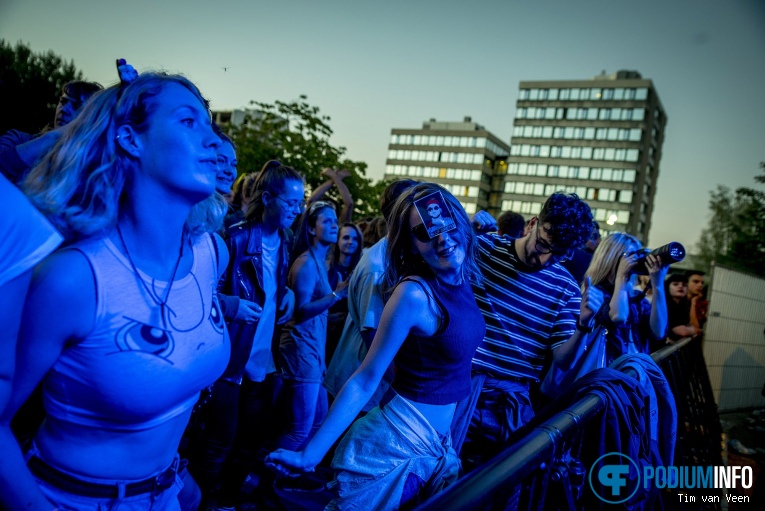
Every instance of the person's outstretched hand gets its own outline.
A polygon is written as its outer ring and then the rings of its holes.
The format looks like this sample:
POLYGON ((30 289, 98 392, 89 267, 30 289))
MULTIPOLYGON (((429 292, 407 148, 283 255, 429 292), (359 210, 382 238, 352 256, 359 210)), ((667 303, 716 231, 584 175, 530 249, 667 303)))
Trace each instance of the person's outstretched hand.
POLYGON ((496 221, 491 214, 484 210, 476 212, 471 221, 473 227, 475 231, 479 232, 486 232, 497 229, 497 225, 496 221))
POLYGON ((314 471, 314 466, 306 463, 302 451, 298 452, 290 451, 282 449, 278 449, 270 454, 263 460, 266 466, 278 474, 290 477, 296 477, 304 473, 314 471))
POLYGON ((351 175, 350 171, 344 169, 340 169, 335 171, 335 175, 336 175, 338 179, 343 180, 351 176, 351 175))

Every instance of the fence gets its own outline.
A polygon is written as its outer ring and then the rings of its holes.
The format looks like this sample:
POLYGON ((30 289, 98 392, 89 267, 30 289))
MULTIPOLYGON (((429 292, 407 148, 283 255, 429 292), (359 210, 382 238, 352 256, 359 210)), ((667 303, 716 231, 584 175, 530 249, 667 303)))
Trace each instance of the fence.
MULTIPOLYGON (((554 415, 488 462, 465 476, 441 493, 433 497, 418 507, 418 511, 460 511, 488 509, 524 509, 533 510, 556 509, 582 509, 581 499, 585 487, 586 469, 579 460, 580 452, 588 447, 582 436, 585 426, 603 412, 606 403, 597 394, 589 394, 554 415)), ((721 430, 699 339, 686 338, 675 344, 655 352, 652 357, 662 369, 674 395, 678 414, 678 433, 674 465, 722 465, 720 444, 721 430)), ((719 504, 704 505, 679 503, 675 493, 674 498, 665 500, 665 509, 719 509, 719 504)))

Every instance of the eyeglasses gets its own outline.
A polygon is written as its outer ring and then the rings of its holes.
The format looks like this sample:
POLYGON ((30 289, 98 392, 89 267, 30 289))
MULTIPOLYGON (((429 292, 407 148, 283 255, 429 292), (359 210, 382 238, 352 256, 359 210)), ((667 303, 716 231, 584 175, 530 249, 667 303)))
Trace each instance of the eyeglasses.
POLYGON ((283 199, 277 195, 274 195, 274 197, 283 203, 287 207, 287 211, 295 211, 297 208, 297 211, 302 212, 306 205, 306 200, 301 200, 297 201, 295 200, 291 201, 287 201, 283 199))
POLYGON ((540 237, 539 232, 540 223, 538 220, 535 231, 535 249, 540 254, 548 254, 552 253, 553 257, 558 260, 567 259, 570 255, 570 249, 557 249, 552 247, 548 241, 540 237))

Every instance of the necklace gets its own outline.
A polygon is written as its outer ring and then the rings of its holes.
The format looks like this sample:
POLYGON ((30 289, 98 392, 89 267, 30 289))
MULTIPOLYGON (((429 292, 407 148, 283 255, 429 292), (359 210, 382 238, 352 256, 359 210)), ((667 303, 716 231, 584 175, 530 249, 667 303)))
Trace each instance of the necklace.
POLYGON ((175 264, 172 275, 167 286, 164 299, 157 298, 156 293, 152 292, 140 275, 130 255, 120 229, 119 224, 116 225, 117 232, 128 260, 135 275, 137 280, 141 283, 147 294, 160 309, 160 316, 164 330, 167 330, 167 319, 166 309, 172 287, 180 261, 183 255, 183 250, 185 242, 185 237, 183 234, 178 257, 175 264))

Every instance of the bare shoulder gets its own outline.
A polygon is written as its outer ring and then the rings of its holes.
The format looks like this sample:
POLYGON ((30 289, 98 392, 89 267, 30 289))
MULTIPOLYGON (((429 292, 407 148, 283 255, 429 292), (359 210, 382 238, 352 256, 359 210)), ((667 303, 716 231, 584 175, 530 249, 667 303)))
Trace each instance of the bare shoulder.
POLYGON ((416 276, 408 278, 397 285, 391 297, 391 301, 393 301, 401 306, 417 308, 428 306, 432 293, 432 289, 425 280, 416 276))
POLYGON ((316 266, 308 253, 304 253, 297 257, 292 266, 291 270, 295 276, 301 279, 313 278, 317 275, 316 266))
POLYGON ((73 249, 65 249, 53 254, 38 265, 34 270, 24 311, 24 321, 28 326, 29 321, 42 320, 49 323, 51 318, 57 319, 48 327, 70 337, 84 337, 93 329, 97 300, 95 279, 89 262, 83 253, 73 249))

